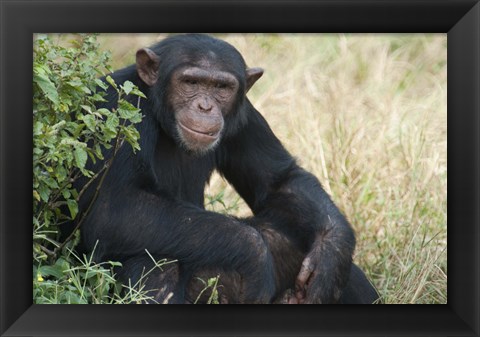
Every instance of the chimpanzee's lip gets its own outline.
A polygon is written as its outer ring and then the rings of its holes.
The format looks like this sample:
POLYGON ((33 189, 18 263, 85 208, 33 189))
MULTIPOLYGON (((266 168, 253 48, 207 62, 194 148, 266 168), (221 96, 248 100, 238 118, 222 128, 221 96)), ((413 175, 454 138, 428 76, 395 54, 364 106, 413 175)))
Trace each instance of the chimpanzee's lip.
POLYGON ((181 122, 179 121, 178 123, 182 129, 186 130, 188 132, 193 134, 198 137, 198 136, 202 137, 206 137, 210 139, 214 139, 218 138, 219 132, 220 131, 214 132, 206 132, 195 130, 191 128, 186 126, 181 122))

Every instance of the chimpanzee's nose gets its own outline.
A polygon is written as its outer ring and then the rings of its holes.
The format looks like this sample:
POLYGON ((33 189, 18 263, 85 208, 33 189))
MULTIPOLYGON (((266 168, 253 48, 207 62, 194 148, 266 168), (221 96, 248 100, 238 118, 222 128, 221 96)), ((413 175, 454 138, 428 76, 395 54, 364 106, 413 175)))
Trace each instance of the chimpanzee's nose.
POLYGON ((206 112, 208 112, 212 110, 213 106, 208 98, 205 97, 205 98, 200 99, 198 102, 198 108, 203 111, 206 112))

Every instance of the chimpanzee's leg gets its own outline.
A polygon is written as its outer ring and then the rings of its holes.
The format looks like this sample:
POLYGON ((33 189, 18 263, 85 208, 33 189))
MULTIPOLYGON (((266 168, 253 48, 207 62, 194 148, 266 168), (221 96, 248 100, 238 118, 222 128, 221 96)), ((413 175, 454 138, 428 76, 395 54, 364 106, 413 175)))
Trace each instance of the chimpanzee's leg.
MULTIPOLYGON (((118 279, 126 285, 139 289, 143 286, 151 298, 147 303, 207 303, 212 293, 212 288, 208 288, 206 283, 210 278, 219 276, 219 280, 217 285, 218 301, 223 304, 232 303, 243 303, 243 296, 242 292, 243 286, 240 274, 234 271, 226 271, 219 269, 204 270, 193 275, 184 271, 178 263, 169 263, 161 267, 156 267, 151 257, 146 255, 135 257, 124 262, 123 267, 118 274, 118 279)), ((272 254, 275 266, 277 294, 273 302, 279 304, 287 304, 294 296, 295 280, 305 255, 285 236, 272 228, 268 224, 264 224, 258 228, 267 244, 272 254)), ((339 301, 342 304, 370 304, 378 300, 378 294, 359 267, 352 264, 350 278, 339 301)))
POLYGON ((226 271, 219 269, 213 269, 209 270, 205 270, 194 274, 187 287, 187 292, 186 297, 187 303, 195 303, 202 304, 209 303, 214 290, 216 291, 218 296, 217 300, 221 304, 227 304, 244 303, 243 299, 244 297, 242 292, 243 286, 241 277, 239 273, 234 271, 226 271), (213 286, 207 286, 208 279, 219 277, 218 281, 214 289, 213 286))
POLYGON ((185 303, 185 292, 186 278, 181 274, 180 265, 176 262, 170 262, 161 266, 156 266, 151 257, 146 254, 144 255, 131 258, 124 262, 122 267, 117 275, 117 279, 123 283, 125 287, 125 292, 129 292, 128 287, 138 290, 146 291, 150 299, 146 300, 145 303, 158 303, 160 304, 185 303))
POLYGON ((212 294, 213 288, 207 286, 208 280, 213 277, 220 276, 216 288, 219 302, 223 304, 232 303, 242 303, 243 299, 242 290, 242 284, 240 274, 234 271, 230 271, 226 272, 220 269, 210 269, 201 271, 192 276, 190 272, 185 271, 178 262, 171 262, 160 267, 156 266, 151 257, 145 254, 145 256, 138 256, 127 260, 117 274, 117 279, 125 285, 125 292, 129 291, 127 287, 131 287, 137 290, 141 290, 146 291, 150 299, 145 301, 145 303, 174 304, 180 304, 207 303, 212 294))
POLYGON ((366 277, 359 267, 352 263, 352 266, 349 280, 346 287, 344 289, 341 297, 339 303, 342 304, 370 304, 378 302, 379 296, 376 290, 366 277))

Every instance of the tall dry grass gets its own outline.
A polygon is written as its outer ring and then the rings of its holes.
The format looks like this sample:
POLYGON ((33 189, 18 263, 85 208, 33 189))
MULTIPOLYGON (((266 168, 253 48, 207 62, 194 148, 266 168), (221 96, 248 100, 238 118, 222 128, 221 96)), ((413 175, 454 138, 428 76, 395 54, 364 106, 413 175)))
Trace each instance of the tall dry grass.
MULTIPOLYGON (((416 35, 258 34, 217 34, 222 38, 234 45, 244 56, 249 66, 262 66, 267 72, 249 93, 250 99, 267 120, 277 136, 303 167, 315 174, 354 227, 358 241, 355 260, 366 272, 378 289, 385 303, 447 303, 447 186, 446 35, 416 35)), ((101 35, 102 46, 112 51, 117 67, 133 62, 135 48, 148 45, 165 36, 164 34, 142 35, 101 35)), ((209 208, 222 211, 225 207, 211 198, 220 195, 229 212, 241 215, 249 214, 249 209, 228 184, 216 174, 207 189, 209 208)))

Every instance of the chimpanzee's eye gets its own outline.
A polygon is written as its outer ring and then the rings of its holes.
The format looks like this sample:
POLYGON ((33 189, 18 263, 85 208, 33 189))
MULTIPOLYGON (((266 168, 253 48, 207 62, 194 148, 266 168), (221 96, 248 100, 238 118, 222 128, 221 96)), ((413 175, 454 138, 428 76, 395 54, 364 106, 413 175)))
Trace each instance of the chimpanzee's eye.
POLYGON ((198 83, 197 80, 191 79, 186 79, 185 82, 186 84, 191 85, 196 85, 198 83))
POLYGON ((218 89, 225 89, 229 86, 225 83, 219 82, 217 82, 215 86, 218 89))

